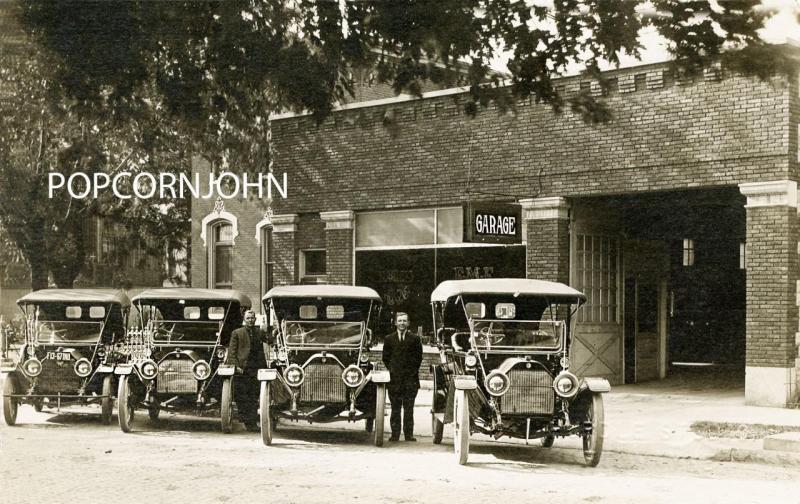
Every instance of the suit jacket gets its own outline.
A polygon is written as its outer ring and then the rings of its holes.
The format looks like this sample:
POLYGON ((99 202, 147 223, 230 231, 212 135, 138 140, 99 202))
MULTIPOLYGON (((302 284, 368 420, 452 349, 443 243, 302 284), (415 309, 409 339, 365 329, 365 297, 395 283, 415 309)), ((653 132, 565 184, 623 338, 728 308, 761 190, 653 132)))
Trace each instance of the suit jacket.
POLYGON ((251 349, 255 343, 264 345, 264 354, 266 360, 268 358, 269 352, 267 345, 268 339, 264 331, 257 327, 254 328, 255 341, 252 341, 246 327, 242 327, 233 331, 231 337, 225 362, 225 364, 236 366, 243 369, 245 368, 251 349))
POLYGON ((402 387, 419 388, 419 369, 422 362, 422 345, 419 337, 410 331, 406 331, 403 341, 399 341, 399 335, 396 331, 385 337, 383 350, 382 359, 390 373, 390 387, 395 388, 402 387))

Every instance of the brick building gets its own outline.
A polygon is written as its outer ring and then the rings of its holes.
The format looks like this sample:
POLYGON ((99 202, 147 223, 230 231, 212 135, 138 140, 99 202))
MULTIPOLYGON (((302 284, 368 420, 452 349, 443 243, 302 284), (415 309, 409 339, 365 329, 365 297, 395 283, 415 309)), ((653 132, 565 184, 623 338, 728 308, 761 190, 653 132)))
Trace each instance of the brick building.
MULTIPOLYGON (((438 282, 452 278, 522 276, 565 282, 587 293, 589 300, 580 315, 573 350, 577 375, 604 376, 617 383, 663 378, 676 360, 723 364, 739 369, 746 378, 746 398, 752 404, 785 405, 798 399, 798 282, 800 278, 797 184, 800 165, 800 93, 797 78, 761 82, 713 69, 694 81, 673 79, 663 63, 611 71, 614 84, 606 98, 615 116, 609 124, 588 125, 569 110, 558 116, 547 106, 521 101, 513 114, 487 110, 470 120, 454 100, 460 90, 428 91, 421 100, 397 97, 354 103, 341 107, 319 126, 309 116, 289 114, 273 119, 277 173, 288 172, 288 199, 275 199, 271 219, 257 201, 193 201, 192 284, 197 287, 233 287, 258 300, 272 285, 311 282, 358 284, 376 288, 391 310, 410 311, 413 325, 430 334, 429 294, 438 282), (501 245, 463 242, 463 204, 487 202, 518 202, 523 220, 522 243, 501 245)), ((600 86, 577 77, 557 82, 568 96, 583 89, 600 94, 600 86)), ((192 164, 198 173, 213 169, 199 157, 192 164)))

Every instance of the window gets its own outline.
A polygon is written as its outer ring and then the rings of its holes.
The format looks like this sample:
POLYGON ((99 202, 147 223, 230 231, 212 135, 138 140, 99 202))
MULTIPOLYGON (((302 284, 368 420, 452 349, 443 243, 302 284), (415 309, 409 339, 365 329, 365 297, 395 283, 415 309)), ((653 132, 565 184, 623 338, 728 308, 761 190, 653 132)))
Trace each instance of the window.
POLYGON ((427 209, 358 213, 356 217, 356 247, 398 247, 429 246, 462 243, 462 231, 463 213, 460 207, 455 208, 427 209))
POLYGON ((345 311, 343 305, 328 305, 326 308, 326 318, 333 320, 339 320, 344 318, 345 311))
POLYGON ((314 305, 301 305, 299 308, 299 315, 301 319, 317 319, 317 307, 314 305))
POLYGON ((483 303, 475 302, 466 303, 465 308, 467 315, 471 318, 485 318, 485 306, 483 303))
POLYGON ((82 310, 80 306, 67 306, 65 314, 66 318, 72 319, 76 319, 81 318, 82 310))
POLYGON ((104 318, 106 313, 105 307, 103 306, 91 306, 89 310, 89 317, 92 318, 104 318))
POLYGON ((495 317, 499 319, 514 319, 516 315, 515 306, 513 303, 497 303, 495 307, 495 317))
POLYGON ((743 270, 746 269, 746 243, 744 242, 740 242, 739 247, 739 268, 743 270))
POLYGON ((694 243, 693 239, 683 239, 683 253, 682 262, 683 266, 687 267, 695 265, 695 252, 694 243))
POLYGON ((212 274, 210 284, 214 288, 231 288, 233 284, 232 278, 233 266, 233 245, 234 233, 233 226, 229 223, 224 221, 212 226, 212 245, 209 250, 211 255, 211 266, 210 270, 212 274))
POLYGON ((300 278, 308 276, 322 276, 326 274, 326 252, 323 248, 322 250, 307 250, 301 251, 300 262, 300 278))
POLYGON ((220 307, 213 306, 208 308, 208 320, 222 320, 225 315, 225 307, 220 307))
POLYGON ((614 323, 618 321, 617 306, 617 275, 618 245, 616 239, 608 236, 578 234, 576 238, 575 263, 575 287, 587 295, 587 301, 578 314, 580 322, 597 323, 614 323))
POLYGON ((184 319, 189 320, 200 320, 201 311, 199 306, 186 306, 183 310, 183 315, 184 319))

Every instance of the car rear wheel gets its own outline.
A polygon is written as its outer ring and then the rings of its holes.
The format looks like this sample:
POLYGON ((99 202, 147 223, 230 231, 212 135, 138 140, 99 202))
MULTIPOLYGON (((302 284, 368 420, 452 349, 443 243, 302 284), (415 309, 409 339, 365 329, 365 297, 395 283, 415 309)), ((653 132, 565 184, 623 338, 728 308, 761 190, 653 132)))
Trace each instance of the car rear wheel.
POLYGON ((104 377, 102 387, 101 412, 101 422, 105 425, 111 424, 113 406, 112 389, 112 375, 109 374, 104 377))
POLYGON ((444 424, 440 421, 439 421, 434 413, 431 413, 432 423, 432 439, 434 444, 440 444, 443 438, 443 434, 444 424))
POLYGON ((272 442, 272 421, 270 407, 270 383, 266 381, 261 381, 260 385, 259 404, 260 422, 261 436, 263 444, 269 446, 272 442))
POLYGON ((463 465, 467 463, 469 452, 470 420, 468 397, 466 390, 456 390, 455 397, 454 414, 454 447, 456 456, 459 464, 463 465))
POLYGON ((129 376, 123 374, 119 379, 117 396, 118 406, 118 419, 119 425, 122 431, 127 433, 131 431, 131 427, 133 420, 134 412, 133 399, 128 381, 129 381, 129 376))
POLYGON ((3 389, 3 410, 5 423, 9 426, 15 426, 18 410, 18 400, 10 396, 19 393, 19 387, 16 377, 12 375, 5 376, 6 377, 3 389))
POLYGON ((553 446, 554 442, 554 436, 552 435, 548 435, 542 438, 541 439, 541 444, 543 448, 550 448, 553 446))
POLYGON ((384 438, 385 411, 386 393, 386 388, 385 384, 377 384, 376 391, 375 419, 374 426, 374 444, 377 448, 383 446, 384 438))
POLYGON ((222 384, 222 389, 220 406, 221 418, 221 428, 224 433, 230 433, 232 430, 232 411, 233 395, 232 384, 233 378, 225 378, 222 384))
POLYGON ((601 393, 593 393, 591 402, 586 416, 585 421, 591 423, 591 433, 584 434, 583 439, 583 449, 586 464, 591 467, 597 466, 600 460, 603 448, 604 432, 604 412, 603 399, 601 393))

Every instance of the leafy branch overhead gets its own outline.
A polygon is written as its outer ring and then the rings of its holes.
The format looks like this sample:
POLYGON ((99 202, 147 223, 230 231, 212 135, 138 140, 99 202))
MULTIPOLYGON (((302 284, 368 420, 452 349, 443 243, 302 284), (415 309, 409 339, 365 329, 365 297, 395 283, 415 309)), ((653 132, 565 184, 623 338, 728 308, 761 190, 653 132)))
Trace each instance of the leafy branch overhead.
MULTIPOLYGON (((721 60, 741 72, 765 78, 782 70, 788 61, 776 47, 763 43, 757 33, 770 13, 759 9, 759 0, 718 1, 652 0, 394 0, 390 1, 334 0, 118 1, 81 3, 70 0, 30 0, 24 4, 24 25, 64 61, 56 81, 90 113, 104 112, 117 116, 132 112, 143 87, 152 84, 167 113, 181 122, 208 154, 241 149, 246 160, 264 163, 265 153, 260 151, 266 116, 279 110, 311 111, 319 121, 353 91, 352 72, 362 69, 374 70, 379 80, 391 84, 396 92, 419 94, 427 82, 444 88, 462 84, 470 90, 464 109, 470 115, 492 102, 502 108, 513 106, 514 100, 531 98, 559 110, 566 104, 552 80, 577 65, 598 79, 602 61, 617 65, 622 55, 639 55, 642 28, 653 27, 667 42, 678 73, 692 75, 721 60), (492 71, 492 63, 507 58, 508 76, 492 71)), ((608 117, 592 96, 580 95, 568 103, 591 121, 608 117)))

